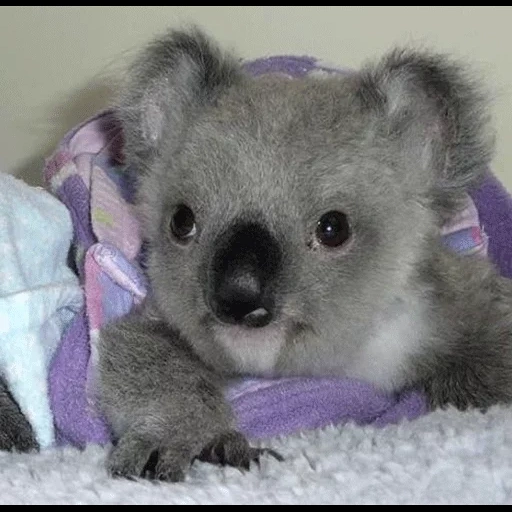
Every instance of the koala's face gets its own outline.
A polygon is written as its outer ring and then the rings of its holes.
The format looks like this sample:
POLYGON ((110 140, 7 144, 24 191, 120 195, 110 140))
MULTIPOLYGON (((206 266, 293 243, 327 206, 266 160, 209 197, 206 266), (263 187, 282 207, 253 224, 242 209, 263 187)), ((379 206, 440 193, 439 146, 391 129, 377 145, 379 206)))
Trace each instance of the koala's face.
POLYGON ((454 204, 490 154, 480 130, 485 124, 478 105, 479 96, 466 84, 458 70, 441 59, 413 53, 394 53, 366 71, 343 76, 289 80, 272 76, 257 78, 246 76, 238 64, 213 46, 203 35, 176 32, 150 46, 135 64, 121 102, 120 115, 124 127, 127 159, 141 168, 139 202, 144 236, 150 241, 149 274, 156 304, 164 318, 182 334, 204 360, 224 371, 269 375, 352 375, 372 379, 372 372, 383 372, 375 379, 387 385, 427 321, 414 280, 428 254, 444 207, 454 204))
POLYGON ((158 211, 152 218, 157 224, 150 269, 153 288, 167 317, 191 342, 207 340, 212 351, 225 350, 238 370, 269 374, 285 363, 288 348, 303 344, 307 355, 298 363, 299 370, 331 371, 333 360, 328 341, 337 342, 339 355, 357 349, 358 337, 366 335, 373 314, 379 313, 406 279, 417 255, 418 240, 431 225, 430 218, 405 177, 407 158, 397 146, 371 135, 370 118, 354 106, 350 81, 310 79, 299 83, 276 78, 261 78, 230 89, 214 106, 204 109, 190 126, 178 149, 164 147, 154 164, 161 179, 150 195, 151 207, 158 211))

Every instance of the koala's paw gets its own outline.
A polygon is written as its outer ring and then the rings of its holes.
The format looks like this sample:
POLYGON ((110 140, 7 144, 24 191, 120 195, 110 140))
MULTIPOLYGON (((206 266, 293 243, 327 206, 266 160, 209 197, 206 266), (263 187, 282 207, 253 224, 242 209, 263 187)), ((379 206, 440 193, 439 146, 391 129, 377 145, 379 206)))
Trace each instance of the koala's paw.
POLYGON ((251 462, 255 462, 259 465, 261 455, 268 454, 280 461, 284 460, 282 456, 273 450, 265 448, 257 448, 251 447, 248 441, 241 433, 234 431, 230 431, 218 436, 205 447, 197 457, 198 460, 215 464, 228 465, 249 471, 251 462))
POLYGON ((111 476, 118 478, 126 478, 130 479, 143 478, 174 482, 184 481, 186 471, 190 465, 193 455, 192 450, 187 450, 172 444, 158 443, 148 437, 128 433, 123 436, 111 452, 108 460, 107 469, 111 476))
POLYGON ((15 431, 0 431, 0 451, 30 452, 34 451, 38 451, 39 447, 34 435, 32 429, 24 425, 22 429, 15 431))
POLYGON ((111 452, 108 462, 108 471, 114 477, 133 479, 138 478, 145 478, 173 482, 183 481, 186 473, 194 459, 215 464, 229 465, 249 471, 251 462, 259 463, 260 456, 266 453, 281 461, 282 457, 275 451, 268 449, 253 448, 241 433, 230 431, 218 436, 203 448, 198 450, 194 447, 188 447, 182 443, 156 443, 148 438, 137 434, 125 434, 111 452))
POLYGON ((34 432, 30 424, 18 407, 12 396, 2 389, 2 385, 0 382, 0 451, 9 451, 26 452, 37 451, 39 448, 34 432))

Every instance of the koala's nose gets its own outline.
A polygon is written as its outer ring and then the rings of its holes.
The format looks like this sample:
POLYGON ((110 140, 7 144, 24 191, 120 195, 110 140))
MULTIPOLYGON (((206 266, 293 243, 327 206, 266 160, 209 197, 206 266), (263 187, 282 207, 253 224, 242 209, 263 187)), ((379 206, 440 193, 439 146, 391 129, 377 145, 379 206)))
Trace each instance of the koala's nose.
POLYGON ((276 275, 280 261, 280 251, 277 243, 273 236, 263 227, 256 224, 246 224, 236 226, 229 232, 223 235, 218 244, 219 248, 214 255, 212 269, 212 283, 209 302, 212 309, 217 318, 226 323, 244 325, 248 327, 262 327, 270 323, 273 319, 275 306, 274 287, 276 275))
POLYGON ((242 324, 252 327, 260 327, 268 324, 271 320, 270 306, 264 298, 262 282, 256 268, 252 268, 247 265, 236 264, 227 269, 223 279, 219 284, 217 289, 215 298, 217 306, 216 312, 220 319, 226 322, 242 324))

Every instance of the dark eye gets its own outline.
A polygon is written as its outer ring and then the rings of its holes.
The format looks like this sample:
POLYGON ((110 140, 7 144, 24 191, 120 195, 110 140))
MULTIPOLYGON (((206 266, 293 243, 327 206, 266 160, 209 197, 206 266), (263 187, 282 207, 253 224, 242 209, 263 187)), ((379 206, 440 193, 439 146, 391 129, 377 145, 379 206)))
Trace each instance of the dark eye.
POLYGON ((171 220, 170 226, 173 235, 180 241, 186 241, 195 235, 197 231, 194 213, 192 211, 187 205, 180 205, 176 210, 171 220))
POLYGON ((316 235, 318 242, 325 246, 332 248, 340 246, 350 238, 351 232, 347 216, 343 213, 338 211, 329 211, 321 217, 317 224, 316 235))

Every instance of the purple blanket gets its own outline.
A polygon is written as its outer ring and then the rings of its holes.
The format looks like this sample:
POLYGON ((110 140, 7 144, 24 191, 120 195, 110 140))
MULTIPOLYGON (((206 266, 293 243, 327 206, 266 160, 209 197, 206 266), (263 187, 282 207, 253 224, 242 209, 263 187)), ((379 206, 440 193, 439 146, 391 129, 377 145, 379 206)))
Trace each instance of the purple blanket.
MULTIPOLYGON (((65 335, 53 360, 50 375, 50 394, 57 432, 61 442, 82 446, 88 443, 107 443, 110 439, 110 431, 95 407, 95 364, 97 360, 98 331, 102 325, 127 313, 144 299, 146 288, 143 269, 143 246, 132 207, 133 170, 122 164, 122 132, 112 112, 104 112, 76 128, 64 138, 45 168, 45 179, 50 188, 70 210, 74 228, 74 255, 73 260, 85 291, 85 306, 65 335)), ((235 382, 225 391, 233 407, 240 429, 252 438, 262 438, 349 421, 361 424, 383 425, 417 417, 426 412, 425 398, 415 391, 393 396, 383 393, 366 383, 349 379, 247 379, 235 382)), ((512 200, 497 180, 489 173, 484 183, 473 195, 474 203, 468 197, 468 208, 443 231, 445 242, 457 251, 480 254, 485 257, 488 248, 490 258, 496 262, 504 275, 512 278, 512 200)), ((276 71, 295 79, 306 75, 339 72, 335 68, 323 65, 313 58, 301 57, 272 57, 247 63, 246 67, 254 75, 276 71)))

